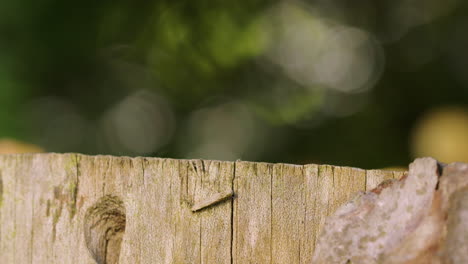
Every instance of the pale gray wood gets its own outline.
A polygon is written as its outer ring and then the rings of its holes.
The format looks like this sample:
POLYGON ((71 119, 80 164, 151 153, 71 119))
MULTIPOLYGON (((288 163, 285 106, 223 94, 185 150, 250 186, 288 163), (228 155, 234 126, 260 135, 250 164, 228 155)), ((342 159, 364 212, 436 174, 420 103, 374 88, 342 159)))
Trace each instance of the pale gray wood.
POLYGON ((378 185, 384 181, 394 179, 399 174, 395 174, 393 171, 383 170, 369 170, 367 171, 366 180, 366 186, 365 190, 371 190, 378 186, 378 185))
POLYGON ((60 261, 64 262, 85 263, 93 263, 87 253, 86 247, 82 239, 81 218, 77 216, 84 211, 77 209, 81 204, 78 203, 78 190, 79 186, 77 173, 79 156, 74 154, 61 155, 57 154, 52 154, 48 155, 35 155, 33 162, 34 173, 30 175, 34 190, 34 214, 33 218, 34 224, 32 232, 33 252, 31 263, 56 263, 60 261))
POLYGON ((233 243, 233 263, 241 264, 248 263, 271 263, 272 259, 272 240, 271 225, 272 189, 273 165, 264 163, 254 163, 239 161, 236 164, 234 191, 236 196, 234 202, 234 211, 233 228, 234 232, 233 243))
POLYGON ((408 172, 391 172, 383 173, 374 171, 367 176, 374 177, 392 177, 400 180, 389 180, 368 192, 361 194, 339 208, 327 222, 316 246, 312 263, 335 264, 353 263, 368 264, 441 264, 468 263, 468 163, 460 163, 442 164, 431 158, 419 158, 410 164, 408 172))
POLYGON ((240 161, 232 162, 101 156, 89 156, 77 154, 24 154, 0 156, 0 263, 109 263, 185 263, 311 263, 315 244, 326 217, 333 213, 336 208, 352 197, 355 192, 375 187, 382 179, 401 177, 402 173, 364 170, 326 165, 299 165, 257 163, 240 161), (107 238, 98 232, 99 226, 112 229, 107 238), (98 222, 117 214, 120 218, 105 224, 98 222), (113 223, 125 221, 125 229, 114 228, 113 223), (98 207, 110 204, 115 205, 109 212, 98 207), (108 239, 110 243, 104 245, 101 239, 108 239))
POLYGON ((176 206, 179 214, 174 216, 174 250, 173 263, 201 263, 201 249, 200 228, 201 214, 191 212, 191 207, 193 206, 195 194, 199 184, 199 180, 196 165, 198 161, 185 161, 179 161, 179 173, 176 179, 179 184, 174 184, 176 195, 176 206))
POLYGON ((408 172, 406 171, 393 171, 393 179, 399 180, 403 178, 406 174, 407 175, 408 172))
POLYGON ((273 167, 272 190, 272 220, 271 226, 272 259, 271 263, 300 263, 301 251, 301 243, 304 227, 304 204, 303 199, 304 179, 303 166, 282 164, 275 164, 273 167))
POLYGON ((333 166, 327 165, 319 165, 318 168, 316 184, 313 186, 315 189, 315 197, 316 201, 314 203, 316 204, 315 211, 312 213, 316 215, 313 223, 315 227, 315 234, 317 238, 319 236, 322 229, 325 224, 326 217, 332 214, 333 210, 337 205, 333 201, 333 166))
POLYGON ((304 207, 304 228, 301 243, 301 255, 300 264, 310 264, 312 260, 313 254, 318 236, 319 231, 320 232, 318 223, 323 223, 323 219, 326 215, 320 212, 321 205, 318 202, 319 196, 325 186, 320 185, 318 174, 319 165, 312 164, 304 166, 304 191, 303 195, 304 207))
POLYGON ((0 209, 0 237, 1 235, 0 244, 0 257, 1 262, 9 263, 13 263, 16 252, 15 247, 15 241, 16 237, 15 230, 16 223, 15 210, 15 195, 16 197, 15 184, 16 179, 14 176, 15 166, 15 162, 11 156, 8 160, 4 155, 1 160, 0 175, 0 180, 2 187, 0 201, 1 206, 0 209))
MULTIPOLYGON (((86 245, 85 249, 81 250, 79 255, 73 257, 78 259, 82 255, 90 255, 90 252, 97 251, 108 251, 110 248, 96 248, 96 245, 91 245, 86 240, 84 235, 89 227, 85 226, 87 210, 98 204, 103 198, 110 197, 116 197, 118 201, 123 203, 123 208, 122 212, 125 216, 132 215, 127 213, 125 209, 130 207, 125 204, 129 200, 126 196, 129 194, 126 190, 130 180, 136 176, 141 175, 141 164, 139 160, 135 159, 107 156, 89 156, 79 155, 76 167, 76 175, 78 175, 77 186, 77 196, 76 200, 79 224, 75 225, 76 235, 79 239, 79 246, 86 245)), ((107 263, 117 263, 117 258, 113 261, 107 259, 107 263)), ((107 215, 96 215, 93 217, 110 217, 107 215)), ((97 263, 92 260, 84 263, 97 263)), ((100 238, 94 236, 93 240, 100 239, 100 238)), ((95 234, 95 236, 99 236, 103 234, 95 234)), ((117 254, 114 258, 119 256, 117 254)))
MULTIPOLYGON (((200 228, 202 264, 217 263, 231 263, 231 251, 232 231, 231 227, 232 209, 232 202, 225 200, 224 203, 220 202, 195 213, 201 215, 201 224, 200 228)), ((202 161, 202 170, 199 169, 201 182, 200 187, 195 193, 198 197, 195 199, 194 204, 207 204, 202 201, 212 201, 213 197, 217 197, 233 191, 234 164, 231 162, 209 161, 202 161)))
POLYGON ((329 213, 333 213, 337 208, 351 199, 357 192, 365 190, 367 181, 366 179, 367 175, 365 170, 347 167, 333 167, 333 184, 332 188, 333 192, 333 199, 331 200, 333 204, 331 205, 329 213))

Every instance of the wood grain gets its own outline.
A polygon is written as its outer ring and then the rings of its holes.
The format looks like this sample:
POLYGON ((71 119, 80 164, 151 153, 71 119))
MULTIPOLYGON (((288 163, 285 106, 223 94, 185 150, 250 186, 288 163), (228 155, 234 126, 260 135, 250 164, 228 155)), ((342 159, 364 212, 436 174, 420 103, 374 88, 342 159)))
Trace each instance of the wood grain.
POLYGON ((402 177, 403 173, 374 170, 370 171, 326 165, 301 165, 257 163, 241 161, 233 162, 102 156, 89 156, 77 154, 20 154, 22 155, 0 155, 0 263, 117 263, 111 259, 118 255, 120 263, 310 263, 318 236, 326 218, 357 192, 372 188, 385 179, 402 177), (100 235, 99 240, 85 239, 85 233, 92 238, 98 228, 90 227, 89 212, 105 204, 117 204, 119 218, 104 225, 100 221, 117 212, 111 208, 96 218, 101 226, 113 228, 113 223, 125 221, 125 229, 114 228, 121 237, 100 235), (114 203, 101 202, 111 196, 114 203), (105 242, 122 241, 108 246, 105 242), (94 252, 101 254, 99 258, 93 257, 94 252), (104 250, 119 251, 112 254, 104 250))

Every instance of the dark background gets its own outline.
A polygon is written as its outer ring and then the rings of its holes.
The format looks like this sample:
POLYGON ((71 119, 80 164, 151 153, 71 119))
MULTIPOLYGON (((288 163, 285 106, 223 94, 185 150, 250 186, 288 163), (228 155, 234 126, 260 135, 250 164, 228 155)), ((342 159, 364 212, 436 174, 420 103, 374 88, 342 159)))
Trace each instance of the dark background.
POLYGON ((461 1, 411 0, 383 1, 267 1, 263 0, 215 1, 79 1, 39 0, 35 1, 1 1, 0 6, 0 138, 34 144, 46 151, 181 158, 197 158, 298 163, 323 163, 371 168, 404 166, 417 156, 434 156, 446 162, 468 160, 468 115, 466 109, 468 101, 468 3, 461 1))

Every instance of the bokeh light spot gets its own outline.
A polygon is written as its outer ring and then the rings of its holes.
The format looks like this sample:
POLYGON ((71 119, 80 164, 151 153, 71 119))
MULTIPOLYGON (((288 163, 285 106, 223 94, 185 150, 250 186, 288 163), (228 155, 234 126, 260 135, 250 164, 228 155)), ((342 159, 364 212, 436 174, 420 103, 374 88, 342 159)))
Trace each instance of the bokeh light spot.
POLYGON ((414 157, 431 156, 443 162, 468 162, 468 110, 456 107, 445 107, 430 111, 423 116, 418 122, 413 130, 412 147, 412 152, 414 157))
POLYGON ((310 12, 305 6, 290 4, 282 4, 266 14, 265 23, 266 31, 272 31, 275 39, 270 42, 271 46, 266 56, 268 60, 282 68, 289 77, 306 86, 320 85, 343 92, 359 92, 371 88, 379 78, 383 68, 384 60, 382 48, 370 33, 360 29, 330 21, 317 14, 310 12))
POLYGON ((235 160, 244 156, 249 150, 249 157, 254 156, 255 149, 251 148, 260 132, 252 115, 246 106, 240 102, 228 101, 215 106, 205 107, 198 110, 193 113, 188 121, 186 130, 187 132, 180 146, 182 153, 187 153, 186 158, 199 158, 212 159, 235 160))
POLYGON ((153 93, 145 91, 140 91, 128 96, 108 111, 102 118, 100 128, 100 146, 106 150, 110 150, 111 153, 129 153, 139 155, 147 154, 156 151, 162 146, 168 142, 172 136, 174 128, 174 119, 172 111, 164 99, 153 93))

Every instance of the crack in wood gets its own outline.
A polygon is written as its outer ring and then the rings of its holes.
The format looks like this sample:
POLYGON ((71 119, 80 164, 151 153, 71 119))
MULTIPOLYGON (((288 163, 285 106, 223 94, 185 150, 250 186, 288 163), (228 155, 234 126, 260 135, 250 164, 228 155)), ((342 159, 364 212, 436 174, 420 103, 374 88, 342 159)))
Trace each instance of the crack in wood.
POLYGON ((234 198, 234 193, 231 189, 229 191, 221 193, 216 194, 206 199, 199 201, 195 202, 191 209, 192 212, 197 212, 207 208, 210 207, 214 206, 220 203, 231 199, 234 198))

